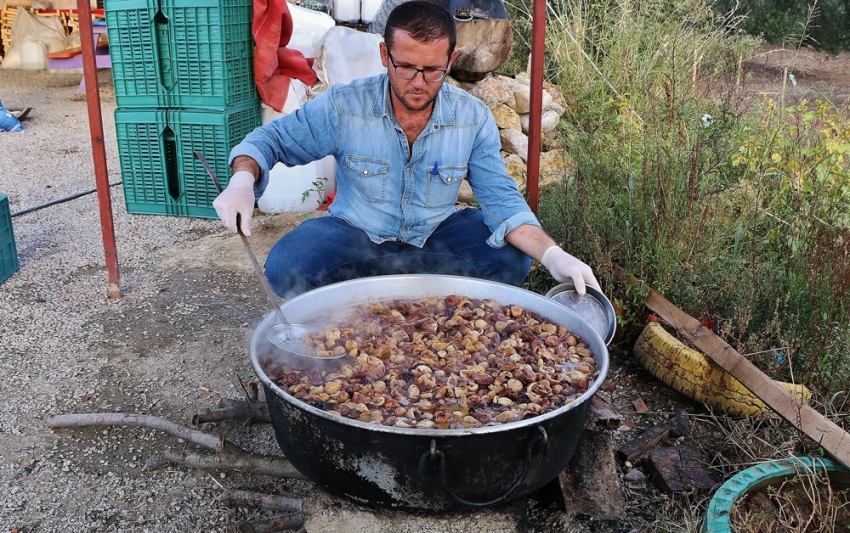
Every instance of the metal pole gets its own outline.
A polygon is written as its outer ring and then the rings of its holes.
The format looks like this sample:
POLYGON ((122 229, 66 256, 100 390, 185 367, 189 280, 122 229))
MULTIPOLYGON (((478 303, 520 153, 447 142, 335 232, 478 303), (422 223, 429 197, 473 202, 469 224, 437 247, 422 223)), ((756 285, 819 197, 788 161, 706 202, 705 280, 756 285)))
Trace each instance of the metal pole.
POLYGON ((541 126, 544 59, 546 19, 546 0, 534 0, 532 14, 532 29, 530 71, 530 82, 528 146, 526 191, 527 189, 527 201, 532 211, 536 214, 538 209, 540 158, 541 144, 541 126))
POLYGON ((76 0, 80 27, 82 57, 93 157, 102 233, 108 278, 107 298, 116 299, 121 297, 119 282, 119 272, 107 167, 97 72, 95 53, 96 47, 93 37, 90 0, 76 0))

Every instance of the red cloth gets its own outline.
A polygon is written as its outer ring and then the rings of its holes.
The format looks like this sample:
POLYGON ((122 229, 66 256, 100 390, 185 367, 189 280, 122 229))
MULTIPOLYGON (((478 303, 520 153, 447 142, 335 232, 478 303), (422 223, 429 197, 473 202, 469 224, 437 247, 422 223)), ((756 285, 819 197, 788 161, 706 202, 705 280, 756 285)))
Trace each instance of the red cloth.
POLYGON ((291 78, 295 78, 309 85, 317 84, 318 79, 309 62, 301 52, 293 49, 286 48, 292 35, 293 23, 286 0, 254 0, 253 9, 252 30, 255 42, 253 63, 255 72, 254 78, 261 100, 276 111, 281 113, 287 97, 291 78))
POLYGON ((329 207, 334 200, 335 198, 335 192, 333 192, 328 195, 326 199, 317 209, 317 211, 327 211, 329 207))

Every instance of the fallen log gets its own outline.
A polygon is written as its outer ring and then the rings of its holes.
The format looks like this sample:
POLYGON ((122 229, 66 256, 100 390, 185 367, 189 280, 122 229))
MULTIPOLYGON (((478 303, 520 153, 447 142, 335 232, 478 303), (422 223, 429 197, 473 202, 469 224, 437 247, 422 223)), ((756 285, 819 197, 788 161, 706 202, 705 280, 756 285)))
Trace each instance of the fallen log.
POLYGON ((220 497, 220 502, 228 506, 249 507, 279 510, 293 513, 302 511, 303 501, 276 495, 272 495, 247 491, 233 490, 225 490, 220 497))
POLYGON ((244 522, 237 526, 237 530, 241 533, 272 533, 287 530, 292 530, 296 528, 300 528, 297 533, 306 533, 306 530, 302 527, 304 522, 304 517, 302 513, 298 512, 284 515, 276 516, 269 519, 244 522))
POLYGON ((222 437, 180 425, 158 417, 128 413, 87 413, 83 414, 71 414, 55 415, 48 418, 47 424, 51 429, 75 427, 102 426, 124 426, 141 427, 163 431, 174 436, 215 451, 222 451, 225 446, 225 441, 222 437))
POLYGON ((226 398, 222 398, 219 402, 218 408, 200 411, 193 416, 192 425, 209 422, 217 422, 227 420, 250 420, 258 422, 269 422, 271 421, 267 404, 259 402, 255 400, 238 400, 226 398))
POLYGON ((148 469, 152 470, 169 463, 174 463, 202 469, 234 470, 251 473, 257 473, 291 479, 306 479, 283 456, 268 456, 249 452, 222 437, 180 425, 154 416, 123 413, 88 413, 86 414, 69 414, 52 416, 47 421, 48 426, 54 429, 61 428, 111 425, 139 427, 161 430, 177 437, 217 452, 216 457, 206 457, 186 452, 176 454, 166 453, 149 459, 146 465, 148 469))
POLYGON ((148 459, 145 466, 149 470, 154 470, 169 464, 175 464, 203 470, 216 470, 237 471, 245 473, 260 474, 289 479, 307 480, 304 476, 299 472, 283 456, 266 456, 245 451, 241 449, 235 450, 229 447, 224 453, 214 456, 205 456, 188 452, 174 453, 165 453, 148 459))

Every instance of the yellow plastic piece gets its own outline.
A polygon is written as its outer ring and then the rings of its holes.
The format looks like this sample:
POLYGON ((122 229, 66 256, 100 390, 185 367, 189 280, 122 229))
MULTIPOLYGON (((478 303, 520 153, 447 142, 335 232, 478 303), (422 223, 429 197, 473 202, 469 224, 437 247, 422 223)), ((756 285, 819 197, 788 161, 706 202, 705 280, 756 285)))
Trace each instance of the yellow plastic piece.
MULTIPOLYGON (((658 323, 651 323, 646 326, 637 340, 633 350, 636 357, 647 370, 664 383, 688 397, 706 404, 714 409, 721 410, 731 416, 754 417, 765 415, 778 416, 733 376, 703 354, 686 346, 671 335, 658 323)), ((805 404, 809 404, 810 390, 802 385, 783 382, 777 383, 805 404)))

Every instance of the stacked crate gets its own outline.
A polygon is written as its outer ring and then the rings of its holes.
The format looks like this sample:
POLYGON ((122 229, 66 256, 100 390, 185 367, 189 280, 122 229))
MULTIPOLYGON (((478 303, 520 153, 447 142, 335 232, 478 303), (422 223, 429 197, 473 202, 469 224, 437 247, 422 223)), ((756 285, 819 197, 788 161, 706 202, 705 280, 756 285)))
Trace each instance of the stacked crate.
POLYGON ((4 281, 16 271, 19 267, 17 252, 13 231, 9 203, 6 195, 0 194, 0 284, 4 281))
POLYGON ((225 185, 230 175, 227 160, 231 149, 261 123, 261 109, 253 78, 252 0, 105 0, 105 8, 116 100, 115 124, 127 211, 131 213, 217 218, 211 203, 218 193, 199 161, 192 156, 200 150, 225 185))

